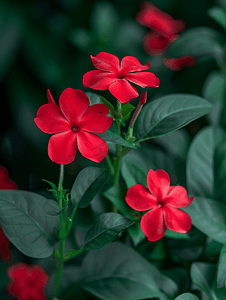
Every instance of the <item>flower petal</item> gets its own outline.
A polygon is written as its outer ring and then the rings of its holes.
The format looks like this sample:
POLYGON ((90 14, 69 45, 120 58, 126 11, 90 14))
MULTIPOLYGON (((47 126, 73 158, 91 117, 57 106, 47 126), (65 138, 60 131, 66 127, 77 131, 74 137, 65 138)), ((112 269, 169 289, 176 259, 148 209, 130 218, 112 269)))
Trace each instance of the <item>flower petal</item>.
POLYGON ((187 190, 184 187, 180 186, 170 186, 168 190, 167 195, 162 199, 162 203, 166 206, 177 208, 180 208, 185 207, 191 204, 194 198, 195 197, 188 198, 187 194, 187 190))
POLYGON ((109 90, 111 94, 123 104, 125 104, 132 100, 134 98, 138 97, 139 95, 137 91, 127 80, 123 79, 119 79, 109 86, 109 90))
POLYGON ((157 198, 158 200, 163 198, 167 193, 170 185, 170 178, 167 172, 161 169, 159 169, 155 171, 151 169, 152 170, 149 170, 147 177, 147 182, 148 188, 151 194, 157 198))
POLYGON ((142 88, 149 87, 154 88, 158 88, 159 86, 160 80, 156 77, 154 73, 148 72, 142 72, 140 73, 128 73, 124 78, 142 87, 142 88))
POLYGON ((100 52, 100 53, 95 56, 95 57, 91 55, 91 59, 93 63, 96 68, 102 71, 108 71, 115 72, 117 75, 119 71, 119 59, 114 55, 104 52, 100 52))
POLYGON ((48 102, 52 104, 56 104, 51 94, 49 89, 47 89, 47 94, 48 102))
POLYGON ((120 73, 122 77, 124 72, 124 74, 126 73, 136 71, 141 71, 146 70, 150 68, 150 62, 149 62, 144 65, 142 65, 139 61, 139 60, 132 56, 127 56, 123 58, 121 62, 121 66, 120 73))
POLYGON ((85 93, 82 91, 78 89, 66 88, 62 93, 59 100, 59 104, 62 111, 64 115, 67 119, 72 127, 76 126, 75 125, 81 117, 82 115, 88 107, 89 105, 89 100, 85 93))
POLYGON ((140 225, 143 232, 147 237, 149 241, 156 241, 162 238, 163 237, 166 230, 166 226, 164 222, 162 209, 157 208, 153 208, 145 214, 144 215, 141 219, 141 221, 140 225))
POLYGON ((155 197, 151 194, 147 188, 140 184, 137 184, 128 189, 125 199, 128 205, 132 208, 138 211, 143 211, 148 210, 152 208, 157 206, 157 201, 155 197))
POLYGON ((52 136, 51 137, 49 141, 48 148, 48 154, 51 160, 56 163, 61 164, 68 164, 74 161, 76 155, 77 149, 76 137, 76 133, 70 130, 65 132, 56 134, 52 136))
POLYGON ((67 131, 70 127, 70 125, 68 121, 63 114, 60 108, 55 104, 49 103, 50 104, 45 104, 43 105, 38 109, 37 116, 34 120, 34 121, 40 130, 41 129, 43 132, 51 134, 56 133, 67 131))
POLYGON ((189 231, 191 227, 191 219, 189 215, 183 211, 179 209, 167 206, 164 206, 163 208, 164 216, 164 220, 167 228, 173 231, 175 231, 181 233, 185 233, 189 231))
POLYGON ((106 156, 108 152, 108 148, 106 142, 102 139, 94 134, 81 130, 80 129, 77 133, 77 140, 78 148, 81 154, 85 157, 90 160, 98 163, 102 161, 106 156))
POLYGON ((116 75, 109 72, 106 72, 96 70, 90 71, 83 75, 83 83, 84 87, 86 87, 98 90, 106 90, 108 89, 110 84, 111 84, 117 79, 116 75))
POLYGON ((171 70, 175 71, 179 71, 180 70, 184 68, 182 67, 188 66, 186 67, 191 67, 195 66, 197 62, 196 61, 194 57, 190 55, 183 55, 185 56, 181 56, 178 58, 164 58, 163 60, 163 64, 171 70))
POLYGON ((78 130, 84 130, 89 132, 93 132, 100 133, 105 132, 111 125, 113 121, 113 118, 108 116, 109 109, 106 105, 102 104, 94 104, 88 108, 82 116, 80 120, 77 124, 78 128, 78 130))
MULTIPOLYGON (((171 40, 169 39, 157 32, 148 32, 144 37, 143 43, 144 51, 148 54, 154 56, 160 56, 164 54, 168 48, 171 43, 171 40)), ((175 37, 173 38, 176 38, 176 34, 175 37)))

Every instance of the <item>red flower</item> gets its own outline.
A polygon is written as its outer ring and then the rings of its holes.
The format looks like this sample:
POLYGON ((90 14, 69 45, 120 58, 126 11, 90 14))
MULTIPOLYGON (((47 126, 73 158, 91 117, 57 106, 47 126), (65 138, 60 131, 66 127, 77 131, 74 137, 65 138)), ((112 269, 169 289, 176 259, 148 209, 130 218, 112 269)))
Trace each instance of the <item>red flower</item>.
POLYGON ((47 300, 45 293, 46 288, 49 278, 49 276, 41 266, 37 265, 30 266, 24 263, 18 263, 11 266, 7 269, 7 275, 11 281, 7 285, 7 291, 10 296, 19 300, 47 300))
POLYGON ((89 99, 82 90, 68 88, 62 92, 59 101, 59 107, 57 106, 48 89, 47 94, 49 103, 41 106, 37 112, 37 116, 34 120, 37 126, 45 133, 54 134, 49 140, 48 149, 48 154, 51 160, 59 164, 68 164, 74 161, 77 152, 77 148, 84 157, 98 163, 102 161, 106 156, 108 152, 107 143, 99 137, 92 133, 101 133, 106 131, 111 125, 113 121, 113 118, 108 116, 109 109, 103 104, 96 104, 89 107, 89 99))
MULTIPOLYGON (((5 235, 1 227, 0 228, 0 256, 2 261, 6 263, 10 263, 11 261, 11 257, 10 242, 6 236, 5 235)), ((9 177, 7 169, 4 166, 0 166, 0 189, 3 190, 13 190, 18 189, 18 188, 15 182, 11 179, 9 177)))
POLYGON ((146 70, 150 68, 150 64, 149 62, 144 65, 141 64, 136 58, 131 56, 127 56, 123 58, 120 65, 119 59, 114 55, 105 52, 101 52, 94 58, 91 54, 91 59, 94 65, 98 70, 88 71, 83 77, 83 83, 85 87, 87 87, 98 90, 105 90, 109 89, 110 93, 123 104, 127 103, 133 99, 139 96, 137 90, 127 81, 137 84, 143 88, 148 87, 155 88, 159 87, 160 80, 153 73, 149 72, 135 73, 137 72, 146 70))
POLYGON ((186 66, 188 67, 192 67, 196 65, 196 61, 194 57, 190 55, 183 55, 185 56, 181 56, 178 58, 164 58, 163 60, 163 64, 171 70, 175 71, 179 71, 180 70, 184 67, 186 66))
POLYGON ((127 191, 126 201, 129 206, 138 211, 143 211, 150 210, 141 217, 141 229, 147 237, 149 241, 156 241, 162 238, 167 228, 180 233, 185 233, 189 231, 191 227, 191 220, 188 214, 178 208, 189 206, 195 197, 188 198, 187 193, 185 188, 181 186, 170 186, 170 179, 168 174, 166 171, 159 169, 155 171, 151 169, 148 173, 147 178, 147 182, 148 188, 147 188, 140 184, 134 185, 127 191))
POLYGON ((177 20, 173 19, 170 15, 162 11, 155 6, 151 3, 147 2, 143 2, 141 5, 141 10, 136 14, 136 19, 138 23, 153 30, 145 35, 144 42, 144 49, 148 54, 152 55, 156 55, 156 56, 164 54, 167 49, 171 43, 175 41, 179 37, 178 33, 183 31, 185 28, 185 22, 182 20, 177 20))

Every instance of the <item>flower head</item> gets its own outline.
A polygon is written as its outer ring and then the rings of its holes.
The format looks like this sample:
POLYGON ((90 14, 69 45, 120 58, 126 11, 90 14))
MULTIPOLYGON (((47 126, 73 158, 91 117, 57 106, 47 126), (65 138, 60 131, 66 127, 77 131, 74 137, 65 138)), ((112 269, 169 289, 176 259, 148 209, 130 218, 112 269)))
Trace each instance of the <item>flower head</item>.
POLYGON ((133 99, 139 96, 137 91, 129 82, 135 83, 143 88, 148 87, 155 88, 159 87, 160 80, 152 72, 145 72, 137 73, 137 72, 146 70, 150 68, 150 64, 149 62, 144 65, 141 64, 136 58, 131 56, 127 56, 123 58, 120 65, 119 59, 114 55, 105 52, 101 52, 95 57, 91 55, 91 59, 94 65, 98 70, 88 71, 83 77, 83 83, 85 87, 87 87, 98 90, 105 90, 109 89, 110 93, 123 104, 127 103, 133 99))
MULTIPOLYGON (((11 257, 10 242, 6 236, 5 235, 1 227, 0 228, 0 256, 2 261, 6 263, 10 263, 11 261, 11 257)), ((18 189, 17 185, 13 180, 9 178, 9 175, 7 170, 4 166, 0 166, 0 189, 3 190, 13 190, 18 189)))
POLYGON ((10 296, 19 300, 47 300, 45 293, 46 288, 49 278, 49 276, 41 266, 37 265, 30 266, 24 263, 18 263, 11 266, 7 269, 7 275, 11 281, 7 285, 7 291, 10 296))
POLYGON ((174 71, 178 71, 182 69, 186 66, 188 67, 192 67, 196 65, 196 61, 194 57, 190 55, 184 55, 177 58, 164 58, 163 60, 163 64, 171 70, 174 71))
POLYGON ((77 148, 84 157, 98 163, 102 161, 106 156, 108 152, 107 143, 99 137, 92 133, 103 133, 110 127, 113 121, 113 118, 108 116, 109 109, 104 104, 96 104, 89 107, 89 100, 83 91, 76 89, 68 88, 62 92, 59 101, 59 106, 57 106, 48 89, 47 94, 49 103, 41 106, 37 112, 37 116, 34 120, 37 126, 45 133, 54 134, 49 140, 48 149, 48 154, 51 160, 59 164, 68 164, 74 161, 77 152, 77 148))
POLYGON ((151 169, 148 173, 147 178, 147 182, 148 188, 147 188, 140 184, 132 186, 127 192, 126 201, 129 206, 138 211, 143 211, 150 210, 142 216, 140 225, 142 230, 147 237, 149 241, 156 241, 162 238, 167 228, 180 233, 185 233, 189 231, 191 227, 191 220, 188 214, 178 208, 189 206, 195 197, 188 198, 186 189, 181 186, 170 186, 170 179, 168 174, 166 171, 159 169, 155 171, 151 169))

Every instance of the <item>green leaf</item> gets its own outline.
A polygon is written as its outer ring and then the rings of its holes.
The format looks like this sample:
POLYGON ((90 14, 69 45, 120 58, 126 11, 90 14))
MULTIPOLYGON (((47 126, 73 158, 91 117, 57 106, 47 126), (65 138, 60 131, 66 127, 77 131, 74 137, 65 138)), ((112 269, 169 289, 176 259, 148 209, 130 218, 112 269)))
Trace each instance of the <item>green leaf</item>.
POLYGON ((189 293, 184 293, 175 298, 175 300, 200 300, 196 295, 189 293))
POLYGON ((122 116, 123 116, 122 120, 125 121, 130 117, 131 113, 134 109, 135 107, 132 105, 128 103, 127 104, 123 104, 122 107, 122 116))
POLYGON ((215 290, 216 282, 216 266, 212 264, 208 263, 200 262, 196 262, 191 265, 190 275, 193 283, 194 283, 201 289, 206 292, 206 293, 211 300, 215 300, 216 298, 215 290))
POLYGON ((195 27, 188 29, 182 33, 181 33, 179 37, 169 48, 166 55, 168 57, 178 57, 184 55, 188 55, 188 54, 193 56, 200 61, 204 61, 216 57, 217 54, 223 55, 223 51, 221 46, 224 41, 224 37, 219 33, 212 28, 202 27, 195 27))
POLYGON ((112 213, 107 213, 101 214, 88 230, 86 233, 84 241, 84 246, 82 247, 86 250, 91 250, 98 249, 105 246, 106 245, 114 240, 119 233, 125 229, 133 224, 134 222, 128 219, 117 213, 110 212, 112 213))
POLYGON ((192 142, 188 152, 187 165, 187 181, 188 189, 189 193, 194 195, 207 197, 208 198, 213 198, 217 195, 218 200, 226 202, 226 173, 224 168, 226 161, 226 156, 224 155, 226 148, 226 132, 219 127, 209 127, 204 128, 197 134, 192 142), (221 185, 221 190, 217 189, 221 185))
POLYGON ((133 214, 137 211, 134 210, 126 203, 125 198, 127 190, 126 186, 123 186, 118 184, 114 186, 113 186, 106 190, 103 194, 107 199, 111 201, 124 216, 128 218, 132 219, 134 218, 133 214))
POLYGON ((95 133, 95 135, 99 136, 101 138, 107 143, 111 143, 121 145, 123 146, 132 148, 136 148, 136 146, 128 142, 121 137, 115 133, 114 133, 108 129, 108 130, 103 133, 95 133))
POLYGON ((142 109, 135 124, 135 128, 134 132, 137 139, 141 139, 146 136, 155 137, 164 135, 179 129, 185 126, 191 122, 203 116, 209 112, 213 107, 212 105, 201 97, 189 94, 171 94, 158 99, 157 99, 146 105, 142 109))
POLYGON ((59 210, 58 203, 57 205, 56 201, 49 199, 45 204, 43 208, 44 213, 48 216, 55 216, 59 215, 64 211, 65 207, 63 209, 59 210))
POLYGON ((211 111, 207 116, 207 117, 213 125, 214 124, 219 124, 221 116, 222 107, 224 99, 225 83, 226 81, 225 76, 222 72, 215 70, 211 72, 210 72, 205 81, 202 90, 202 94, 204 98, 211 102, 214 106, 214 107, 211 111))
POLYGON ((1 81, 9 71, 13 64, 18 54, 20 47, 26 28, 26 18, 21 8, 14 4, 17 3, 12 3, 8 1, 1 1, 0 6, 0 20, 1 18, 0 27, 0 38, 1 42, 0 53, 0 79, 1 81))
POLYGON ((189 240, 190 238, 188 234, 186 233, 180 233, 172 231, 167 228, 165 233, 164 236, 165 237, 172 239, 184 239, 189 240))
POLYGON ((134 248, 135 247, 145 239, 146 237, 142 230, 141 231, 140 221, 141 220, 137 221, 136 220, 135 224, 134 224, 128 228, 128 232, 134 244, 134 248))
POLYGON ((127 186, 129 188, 136 184, 141 184, 145 186, 147 186, 147 174, 146 174, 136 165, 132 163, 127 162, 122 164, 121 172, 127 186))
POLYGON ((217 286, 219 287, 223 287, 225 286, 226 276, 226 271, 225 273, 226 267, 226 243, 222 248, 220 254, 218 265, 217 282, 217 286))
POLYGON ((124 299, 128 300, 143 299, 150 298, 150 294, 153 297, 161 297, 160 287, 165 292, 173 296, 178 292, 178 288, 173 280, 166 276, 161 274, 159 270, 145 259, 133 249, 125 244, 114 242, 101 249, 92 251, 88 253, 83 262, 81 276, 79 283, 80 287, 93 294, 97 297, 106 300, 124 299))
POLYGON ((79 208, 83 208, 87 207, 108 179, 109 173, 107 170, 94 167, 87 167, 80 171, 72 187, 71 192, 71 202, 79 208))
POLYGON ((114 117, 115 113, 115 109, 113 105, 103 97, 95 93, 91 92, 87 92, 86 94, 90 101, 90 105, 98 104, 102 104, 106 105, 109 109, 109 112, 112 117, 114 117))
POLYGON ((217 6, 214 6, 210 8, 207 12, 208 15, 219 24, 222 28, 226 30, 226 13, 221 7, 217 6))
POLYGON ((45 205, 49 200, 35 193, 24 191, 0 191, 0 223, 7 238, 24 254, 30 257, 39 258, 45 258, 49 256, 53 253, 53 247, 57 240, 55 228, 59 228, 59 222, 58 217, 47 217, 43 212, 45 205))
POLYGON ((226 204, 224 203, 207 198, 195 196, 193 202, 187 207, 183 208, 184 211, 189 214, 192 220, 192 224, 202 232, 208 236, 222 244, 226 244, 226 204))

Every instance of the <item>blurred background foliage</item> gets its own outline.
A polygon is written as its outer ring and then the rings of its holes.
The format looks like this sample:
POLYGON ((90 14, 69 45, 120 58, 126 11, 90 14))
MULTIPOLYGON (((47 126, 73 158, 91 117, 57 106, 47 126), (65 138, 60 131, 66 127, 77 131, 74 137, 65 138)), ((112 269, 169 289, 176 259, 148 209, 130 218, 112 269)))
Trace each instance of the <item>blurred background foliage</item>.
MULTIPOLYGON (((204 96, 208 93, 208 85, 203 87, 204 82, 211 70, 217 70, 217 63, 212 57, 200 62, 192 68, 185 68, 178 72, 169 71, 162 63, 162 58, 148 56, 144 51, 142 45, 143 38, 148 29, 138 24, 135 19, 136 14, 139 10, 141 1, 129 0, 99 1, 79 0, 30 0, 24 1, 0 0, 0 82, 1 86, 0 149, 0 164, 6 166, 12 179, 14 179, 21 190, 37 191, 50 198, 51 194, 46 191, 47 185, 42 179, 46 179, 58 183, 59 166, 51 161, 47 154, 47 146, 50 135, 44 133, 38 129, 34 122, 37 111, 40 106, 47 102, 46 92, 49 88, 57 104, 60 95, 65 88, 81 89, 85 92, 91 91, 83 87, 82 79, 84 74, 94 68, 90 58, 91 54, 95 56, 100 52, 107 52, 118 56, 120 60, 125 56, 135 56, 143 65, 150 60, 151 64, 150 71, 155 73, 160 80, 160 87, 156 89, 148 89, 148 102, 168 93, 188 93, 204 96)), ((149 152, 155 158, 151 167, 156 168, 165 168, 173 177, 173 184, 179 183, 185 185, 185 159, 188 147, 193 136, 203 127, 208 124, 208 119, 203 117, 187 126, 183 134, 179 131, 156 141, 147 143, 146 147, 153 147, 149 152)), ((175 18, 183 19, 186 24, 186 29, 196 26, 206 26, 224 34, 223 29, 208 16, 207 12, 210 7, 217 4, 226 8, 226 2, 222 0, 215 1, 211 0, 153 0, 152 3, 175 18)), ((177 243, 181 240, 169 240, 170 254, 162 250, 162 240, 154 245, 143 242, 136 249, 149 259, 155 258, 157 266, 170 267, 161 261, 170 255, 174 262, 179 263, 185 259, 192 261, 208 254, 203 252, 203 247, 205 240, 204 235, 193 228, 192 239, 183 244, 184 250, 182 254, 178 249, 177 243), (161 253, 159 258, 155 253, 161 253)), ((79 243, 79 237, 99 214, 107 210, 106 202, 102 201, 101 196, 97 196, 88 209, 80 213, 74 231, 77 235, 69 241, 68 249, 79 243)), ((98 165, 86 159, 77 153, 75 161, 66 167, 65 180, 65 187, 70 189, 78 172, 85 166, 98 165)), ((11 245, 13 252, 13 261, 24 261, 28 263, 37 263, 36 259, 31 259, 18 252, 16 248, 11 245)), ((55 261, 51 256, 46 265, 46 259, 37 261, 51 273, 55 266, 55 261)), ((100 93, 115 105, 115 99, 107 90, 100 93)), ((205 250, 212 253, 212 241, 208 241, 209 248, 205 250)), ((6 266, 0 262, 0 270, 5 273, 6 266)), ((4 289, 7 278, 1 282, 0 288, 4 289)), ((130 104, 137 105, 139 99, 133 99, 130 104)), ((213 262, 217 261, 214 255, 220 252, 213 252, 213 262)), ((139 95, 143 91, 142 87, 138 89, 139 95)), ((209 115, 214 124, 214 115, 209 115)), ((106 166, 104 161, 97 166, 106 166)), ((182 285, 182 291, 187 289, 182 285)))

